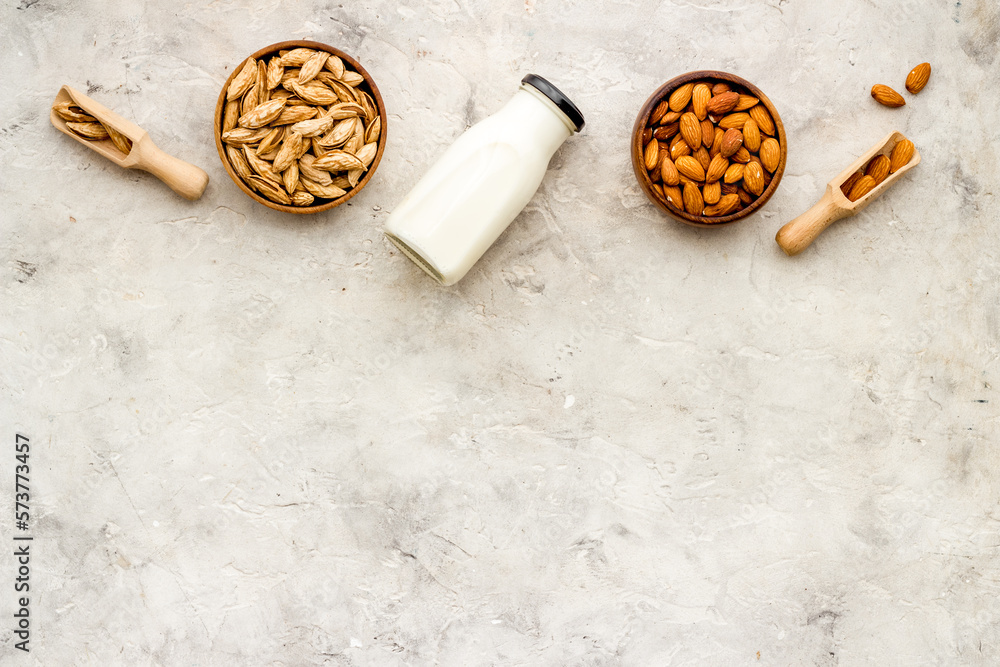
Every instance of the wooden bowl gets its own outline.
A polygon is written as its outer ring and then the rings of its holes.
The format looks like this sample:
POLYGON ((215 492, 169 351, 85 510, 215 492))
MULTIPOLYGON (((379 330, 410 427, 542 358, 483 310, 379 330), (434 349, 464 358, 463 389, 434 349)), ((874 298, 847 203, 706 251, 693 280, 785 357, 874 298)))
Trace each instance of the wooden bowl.
POLYGON ((240 61, 233 69, 222 88, 218 100, 215 112, 214 129, 215 141, 220 158, 226 171, 237 186, 249 197, 263 205, 276 210, 297 214, 311 214, 331 209, 344 203, 349 200, 365 187, 378 167, 384 150, 387 136, 387 116, 383 100, 378 89, 369 73, 352 57, 340 50, 322 43, 305 40, 294 40, 276 43, 263 48, 248 57, 258 59, 282 51, 301 47, 324 51, 340 57, 345 64, 364 77, 364 82, 356 86, 369 93, 376 105, 381 121, 381 130, 376 154, 364 175, 357 185, 339 198, 315 205, 302 207, 283 205, 266 199, 248 187, 233 169, 225 152, 225 145, 222 141, 222 123, 228 87, 247 59, 240 61))
POLYGON ((632 134, 631 153, 634 172, 638 182, 649 199, 664 212, 679 221, 695 227, 717 227, 739 221, 751 215, 764 206, 776 190, 781 180, 787 159, 787 145, 785 131, 778 112, 767 96, 755 86, 741 77, 725 72, 704 70, 686 73, 669 81, 656 90, 643 105, 636 119, 632 134), (655 193, 644 164, 642 134, 655 107, 676 89, 685 84, 708 79, 732 83, 759 99, 773 119, 776 129, 776 138, 780 145, 780 161, 767 188, 746 208, 725 216, 709 217, 691 214, 671 207, 655 193))

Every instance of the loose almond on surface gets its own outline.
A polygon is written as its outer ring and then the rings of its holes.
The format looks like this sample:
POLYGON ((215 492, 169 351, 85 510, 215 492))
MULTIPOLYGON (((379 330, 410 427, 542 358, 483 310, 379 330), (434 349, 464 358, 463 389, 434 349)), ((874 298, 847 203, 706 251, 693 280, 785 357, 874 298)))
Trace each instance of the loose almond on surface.
POLYGON ((892 108, 897 108, 905 105, 905 100, 900 94, 888 86, 881 84, 875 84, 871 90, 871 95, 876 101, 885 106, 892 108))
POLYGON ((906 79, 905 86, 908 91, 913 94, 919 93, 927 84, 931 73, 931 66, 927 61, 916 66, 909 74, 906 79))

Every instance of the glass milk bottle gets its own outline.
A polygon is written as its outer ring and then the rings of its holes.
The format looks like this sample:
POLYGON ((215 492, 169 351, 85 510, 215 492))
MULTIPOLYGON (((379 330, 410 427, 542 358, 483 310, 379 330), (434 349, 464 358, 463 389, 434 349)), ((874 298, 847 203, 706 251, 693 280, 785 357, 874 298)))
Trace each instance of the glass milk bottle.
POLYGON ((385 234, 402 252, 441 284, 452 285, 461 279, 494 242, 529 201, 541 183, 552 155, 565 140, 583 127, 584 119, 578 108, 553 85, 541 77, 530 74, 522 79, 520 89, 501 110, 473 126, 455 141, 394 210, 386 222, 385 234))

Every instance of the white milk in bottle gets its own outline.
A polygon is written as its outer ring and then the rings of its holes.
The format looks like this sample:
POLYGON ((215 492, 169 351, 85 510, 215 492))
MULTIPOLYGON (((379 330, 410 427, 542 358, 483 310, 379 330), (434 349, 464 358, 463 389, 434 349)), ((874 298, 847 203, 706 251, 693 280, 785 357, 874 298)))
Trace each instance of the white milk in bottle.
POLYGON ((501 110, 473 126, 456 140, 393 211, 385 224, 385 234, 402 252, 443 285, 451 285, 461 279, 494 242, 529 201, 541 183, 552 155, 565 140, 583 127, 584 119, 578 108, 554 86, 541 77, 530 74, 523 79, 519 90, 501 110))

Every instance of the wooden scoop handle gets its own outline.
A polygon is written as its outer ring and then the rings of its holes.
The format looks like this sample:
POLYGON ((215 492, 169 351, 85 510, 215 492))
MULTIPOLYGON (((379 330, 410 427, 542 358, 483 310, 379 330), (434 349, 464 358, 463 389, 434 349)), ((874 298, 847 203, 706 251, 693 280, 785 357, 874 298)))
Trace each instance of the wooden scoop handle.
POLYGON ((137 145, 140 152, 139 158, 135 166, 152 174, 162 181, 178 194, 190 200, 195 200, 200 198, 206 187, 209 179, 207 173, 198 167, 173 156, 163 151, 152 142, 147 136, 137 145))
POLYGON ((806 249, 829 225, 838 220, 853 214, 851 210, 845 208, 836 203, 833 194, 832 187, 828 186, 826 192, 819 202, 804 213, 783 226, 778 232, 775 238, 778 244, 787 255, 794 256, 806 249))

